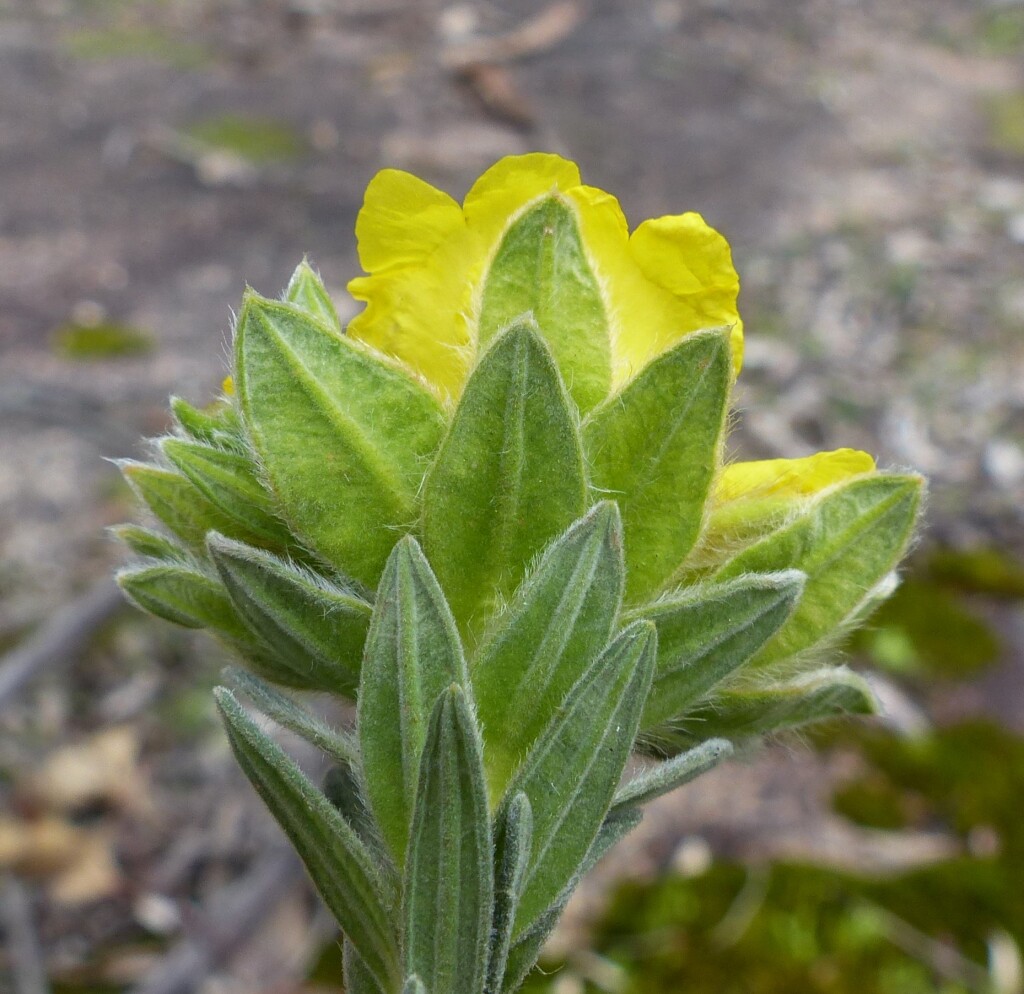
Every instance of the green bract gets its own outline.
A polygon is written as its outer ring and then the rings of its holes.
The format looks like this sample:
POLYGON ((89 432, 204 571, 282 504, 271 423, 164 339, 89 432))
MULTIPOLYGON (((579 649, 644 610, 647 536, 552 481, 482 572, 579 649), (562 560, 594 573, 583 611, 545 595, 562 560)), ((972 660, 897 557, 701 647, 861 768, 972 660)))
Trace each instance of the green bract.
POLYGON ((581 875, 641 818, 639 806, 703 773, 731 753, 734 742, 874 706, 868 685, 833 659, 837 640, 881 599, 912 536, 923 490, 920 476, 877 471, 869 456, 844 450, 799 460, 724 464, 723 451, 739 351, 734 278, 724 241, 694 214, 647 223, 627 241, 605 194, 577 185, 557 162, 526 157, 527 181, 511 159, 459 208, 434 190, 391 176, 379 189, 402 187, 402 202, 361 215, 361 246, 373 274, 353 286, 371 307, 345 331, 318 275, 303 261, 279 302, 247 292, 235 329, 232 387, 208 409, 173 398, 174 430, 155 444, 153 462, 123 462, 122 471, 156 520, 157 530, 124 524, 114 531, 139 559, 120 573, 122 589, 140 607, 179 625, 208 629, 240 657, 228 681, 257 710, 318 746, 334 763, 321 789, 312 784, 225 689, 217 696, 237 759, 288 834, 343 930, 346 983, 354 994, 511 994, 525 978, 581 875), (273 685, 334 695, 357 704, 355 728, 336 729, 273 685), (450 268, 472 289, 458 308, 440 296, 450 268), (436 340, 421 336, 432 315, 409 316, 416 301, 435 301, 436 340), (655 761, 622 786, 628 758, 639 751, 655 761), (687 276, 665 267, 687 252, 687 276))

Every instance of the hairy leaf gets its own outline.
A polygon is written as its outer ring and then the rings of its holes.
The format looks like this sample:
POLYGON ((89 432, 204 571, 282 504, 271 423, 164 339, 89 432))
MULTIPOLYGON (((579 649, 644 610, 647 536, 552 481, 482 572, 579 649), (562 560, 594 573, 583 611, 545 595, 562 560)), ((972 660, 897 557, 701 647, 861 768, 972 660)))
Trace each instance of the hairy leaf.
POLYGON ((642 805, 687 783, 711 769, 724 759, 732 755, 734 746, 726 739, 711 739, 688 751, 643 771, 616 792, 610 814, 616 814, 627 809, 642 805))
POLYGON ((634 602, 660 589, 678 569, 699 536, 720 453, 732 373, 732 360, 728 331, 692 334, 650 363, 623 390, 594 411, 583 425, 583 436, 594 490, 618 501, 624 524, 627 571, 627 600, 634 602))
POLYGON ((256 548, 213 534, 208 539, 209 554, 238 613, 245 622, 276 654, 282 666, 287 666, 308 684, 354 698, 358 689, 361 658, 371 615, 371 605, 350 590, 333 583, 326 578, 256 548))
POLYGON ((368 348, 328 328, 294 305, 270 301, 248 294, 235 332, 236 385, 246 425, 283 517, 303 543, 349 575, 373 588, 395 540, 395 529, 409 525, 416 518, 416 500, 425 461, 438 445, 443 427, 442 411, 432 395, 396 366, 368 348))
POLYGON ((397 865, 403 867, 419 777, 420 761, 430 716, 442 691, 451 684, 467 684, 465 662, 455 625, 441 590, 419 546, 411 536, 398 542, 383 572, 367 639, 359 695, 359 732, 370 802, 397 865))
POLYGON ((284 295, 285 300, 298 306, 331 329, 340 333, 342 329, 335 307, 319 275, 304 258, 292 275, 284 295))
POLYGON ((480 320, 480 341, 483 346, 510 324, 528 315, 533 318, 547 344, 576 403, 585 412, 607 397, 611 381, 611 353, 608 321, 600 289, 587 257, 573 209, 557 197, 549 197, 529 208, 510 225, 489 268, 483 287, 480 320))
POLYGON ((537 741, 508 788, 509 799, 523 791, 531 802, 534 827, 533 849, 516 918, 514 934, 517 938, 539 917, 572 878, 596 836, 607 813, 632 746, 653 673, 656 654, 656 634, 652 623, 641 621, 628 626, 588 668, 537 741))
POLYGON ((532 558, 586 509, 582 455, 573 414, 553 360, 531 324, 518 323, 498 338, 469 378, 449 431, 425 483, 423 521, 424 546, 461 627, 483 622, 497 603, 515 589, 532 558))
POLYGON ((639 825, 642 819, 642 811, 633 808, 608 815, 576 873, 552 904, 543 913, 516 941, 510 949, 505 970, 505 977, 501 988, 502 994, 515 994, 536 963, 544 945, 557 923, 582 877, 622 838, 639 825))
POLYGON ((778 573, 746 575, 730 582, 695 585, 635 612, 631 617, 642 617, 653 621, 658 631, 658 664, 652 689, 640 726, 647 729, 674 717, 681 716, 724 680, 735 673, 754 656, 790 617, 804 587, 805 575, 794 569, 778 573))
POLYGON ((717 572, 715 579, 723 580, 753 572, 768 572, 789 567, 801 570, 809 577, 798 608, 754 660, 755 664, 769 663, 807 649, 828 638, 898 563, 909 543, 920 504, 923 480, 915 475, 881 474, 859 478, 825 492, 820 498, 810 501, 790 523, 736 555, 717 572))
POLYGON ((349 824, 273 741, 263 734, 226 689, 218 688, 215 693, 237 760, 299 853, 320 893, 370 973, 384 990, 391 990, 397 983, 397 943, 387 912, 389 898, 367 848, 349 824))
POLYGON ((437 699, 423 751, 406 868, 404 910, 407 973, 420 976, 431 994, 482 994, 488 961, 494 893, 492 837, 478 729, 462 689, 455 683, 437 699))
POLYGON ((186 477, 175 471, 153 465, 122 459, 117 464, 129 484, 138 497, 145 502, 156 517, 176 536, 192 548, 202 550, 206 533, 211 530, 233 535, 237 530, 235 522, 204 497, 186 477))
POLYGON ((498 798, 513 771, 562 703, 566 694, 609 640, 621 601, 624 578, 621 525, 615 504, 603 501, 552 543, 483 640, 472 667, 472 679, 487 748, 486 759, 491 790, 498 798))
POLYGON ((656 752, 663 755, 672 755, 709 736, 724 736, 734 740, 774 733, 849 714, 874 714, 877 707, 875 696, 864 679, 844 667, 829 667, 808 673, 787 682, 765 687, 721 692, 711 704, 694 712, 685 720, 664 725, 653 730, 648 737, 656 752))
POLYGON ((526 793, 519 792, 505 807, 496 830, 495 850, 496 854, 495 908, 490 957, 484 994, 500 994, 510 948, 516 913, 532 849, 533 831, 532 810, 526 793))
POLYGON ((287 695, 279 691, 254 675, 230 666, 223 674, 234 689, 246 695, 259 710, 283 727, 295 733, 322 751, 336 762, 350 766, 358 763, 358 745, 350 735, 333 730, 320 718, 308 712, 287 695))
POLYGON ((275 547, 288 547, 293 541, 283 522, 278 518, 270 495, 255 476, 251 460, 245 456, 216 446, 170 437, 162 440, 161 449, 169 461, 223 514, 236 523, 235 533, 247 536, 253 541, 275 547))
POLYGON ((158 532, 132 524, 122 524, 108 528, 109 533, 119 541, 123 543, 135 554, 146 558, 176 562, 188 562, 190 557, 187 552, 168 537, 158 532))

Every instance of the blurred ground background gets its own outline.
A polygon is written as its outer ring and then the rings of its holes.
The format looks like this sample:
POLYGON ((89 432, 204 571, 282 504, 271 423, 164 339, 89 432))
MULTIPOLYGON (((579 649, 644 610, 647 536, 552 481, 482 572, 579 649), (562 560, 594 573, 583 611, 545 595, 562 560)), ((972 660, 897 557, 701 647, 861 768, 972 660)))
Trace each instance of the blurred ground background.
POLYGON ((550 952, 554 972, 537 991, 837 992, 1021 991, 1024 932, 1024 686, 1024 4, 936 0, 590 0, 441 3, 434 0, 0 0, 0 648, 11 653, 0 672, 1 989, 23 993, 338 990, 334 935, 275 831, 234 769, 207 694, 225 658, 212 642, 112 608, 101 581, 121 559, 102 528, 132 516, 130 496, 105 458, 143 455, 138 437, 165 429, 168 394, 208 401, 225 373, 231 314, 246 282, 273 297, 307 252, 348 317, 344 285, 357 271, 352 230, 365 182, 384 164, 410 169, 460 197, 480 170, 504 154, 544 148, 575 158, 587 182, 616 192, 631 220, 695 209, 732 241, 748 338, 735 451, 758 458, 853 444, 932 477, 929 525, 901 591, 850 651, 883 674, 889 721, 787 741, 733 763, 651 811, 637 839, 610 859, 550 952))

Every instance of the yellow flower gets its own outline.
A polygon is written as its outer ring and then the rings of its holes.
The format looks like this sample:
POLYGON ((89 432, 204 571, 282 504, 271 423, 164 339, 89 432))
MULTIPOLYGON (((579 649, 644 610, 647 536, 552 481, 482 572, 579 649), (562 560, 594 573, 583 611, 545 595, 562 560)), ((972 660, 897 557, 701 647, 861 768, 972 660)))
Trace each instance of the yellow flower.
POLYGON ((796 503, 852 478, 877 471, 874 458, 866 452, 845 448, 800 458, 739 462, 724 466, 718 478, 711 502, 708 524, 705 534, 705 546, 711 549, 726 548, 737 542, 743 543, 789 513, 796 503))
POLYGON ((716 486, 715 501, 719 504, 726 504, 740 499, 789 498, 812 495, 849 477, 874 471, 876 467, 874 458, 866 452, 845 448, 822 452, 804 458, 766 460, 734 463, 724 467, 716 486))
POLYGON ((409 173, 387 168, 371 180, 356 225, 360 262, 369 275, 352 280, 348 290, 367 306, 349 325, 347 333, 403 361, 447 400, 457 398, 470 369, 498 324, 521 316, 508 311, 529 298, 528 311, 549 343, 573 395, 585 409, 619 387, 656 356, 695 330, 731 326, 736 369, 742 354, 742 325, 735 306, 739 285, 727 241, 695 212, 645 221, 631 235, 618 202, 607 193, 581 184, 578 167, 556 155, 536 153, 502 159, 477 179, 461 207, 452 198, 409 173), (516 261, 515 228, 532 216, 539 222, 532 231, 550 239, 534 238, 526 248, 564 280, 549 287, 550 312, 544 307, 543 290, 531 285, 529 262, 516 261))

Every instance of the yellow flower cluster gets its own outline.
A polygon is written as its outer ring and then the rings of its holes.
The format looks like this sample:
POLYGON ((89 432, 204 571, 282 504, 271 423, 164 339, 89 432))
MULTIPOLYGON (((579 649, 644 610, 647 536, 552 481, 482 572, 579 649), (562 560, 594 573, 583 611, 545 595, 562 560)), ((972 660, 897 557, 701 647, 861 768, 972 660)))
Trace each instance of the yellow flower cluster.
MULTIPOLYGON (((348 334, 403 362, 448 403, 456 401, 482 346, 479 324, 482 296, 487 274, 508 229, 531 207, 552 196, 573 212, 587 259, 599 287, 606 316, 612 391, 620 388, 651 360, 694 331, 730 326, 735 370, 740 371, 744 330, 737 308, 739 282, 727 240, 694 212, 643 221, 631 234, 617 199, 604 191, 582 184, 577 165, 553 154, 535 153, 501 159, 475 182, 461 206, 447 194, 406 171, 383 169, 369 184, 356 226, 360 262, 368 275, 351 280, 348 290, 367 307, 348 324, 348 334)), ((715 505, 739 509, 736 501, 808 497, 834 484, 875 469, 874 459, 866 453, 845 449, 804 458, 735 463, 722 469, 715 495, 715 505)))
POLYGON ((608 321, 613 387, 620 386, 657 355, 691 332, 710 327, 732 326, 737 369, 742 354, 742 325, 735 306, 739 285, 727 241, 695 212, 645 221, 631 235, 618 201, 606 192, 582 184, 577 166, 556 155, 536 153, 505 158, 486 171, 471 188, 462 206, 446 194, 409 173, 387 168, 371 180, 356 225, 360 262, 370 275, 350 281, 349 291, 368 306, 349 324, 348 333, 403 361, 446 398, 457 397, 480 348, 478 325, 484 278, 506 232, 519 216, 543 199, 554 196, 574 212, 587 257, 600 288, 608 321))

